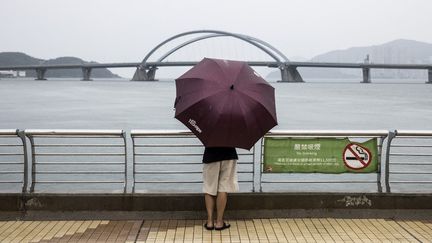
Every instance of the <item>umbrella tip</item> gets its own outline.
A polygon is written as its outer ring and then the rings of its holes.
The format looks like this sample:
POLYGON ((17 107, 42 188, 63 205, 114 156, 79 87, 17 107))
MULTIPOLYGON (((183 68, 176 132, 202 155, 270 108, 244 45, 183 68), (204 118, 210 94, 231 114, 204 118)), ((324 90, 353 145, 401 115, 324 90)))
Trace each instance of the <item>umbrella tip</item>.
POLYGON ((231 91, 232 90, 234 89, 234 85, 233 83, 230 87, 231 91))

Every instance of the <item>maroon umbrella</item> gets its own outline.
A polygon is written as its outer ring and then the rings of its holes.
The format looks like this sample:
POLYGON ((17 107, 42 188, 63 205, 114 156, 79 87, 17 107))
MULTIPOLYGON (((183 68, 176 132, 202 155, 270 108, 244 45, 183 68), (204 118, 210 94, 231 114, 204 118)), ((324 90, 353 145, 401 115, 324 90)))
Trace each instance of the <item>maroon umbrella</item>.
POLYGON ((258 140, 272 128, 277 125, 274 88, 260 76, 245 62, 205 58, 176 80, 175 117, 190 129, 201 141, 207 147, 233 147, 251 149, 258 140))

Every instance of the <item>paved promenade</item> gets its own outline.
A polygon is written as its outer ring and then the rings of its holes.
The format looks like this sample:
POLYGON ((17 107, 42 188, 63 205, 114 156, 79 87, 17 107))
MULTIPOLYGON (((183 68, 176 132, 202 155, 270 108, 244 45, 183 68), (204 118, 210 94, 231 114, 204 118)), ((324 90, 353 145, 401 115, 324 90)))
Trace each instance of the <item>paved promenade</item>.
POLYGON ((360 219, 338 218, 279 218, 263 219, 257 218, 253 219, 242 219, 230 220, 231 228, 223 231, 207 231, 202 227, 204 220, 105 220, 63 221, 0 221, 0 242, 432 242, 432 219, 385 219, 375 218, 360 219))

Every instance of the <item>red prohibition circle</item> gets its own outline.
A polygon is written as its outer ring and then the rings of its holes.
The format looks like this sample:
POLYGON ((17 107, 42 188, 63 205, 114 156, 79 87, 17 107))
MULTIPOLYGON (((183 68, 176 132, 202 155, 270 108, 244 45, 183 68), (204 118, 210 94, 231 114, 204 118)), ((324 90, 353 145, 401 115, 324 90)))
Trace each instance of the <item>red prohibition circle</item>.
POLYGON ((364 147, 357 143, 349 143, 344 149, 342 154, 342 158, 344 162, 345 166, 346 166, 350 169, 355 170, 361 170, 366 168, 371 164, 372 158, 372 153, 365 147, 364 147), (364 165, 363 167, 358 168, 350 166, 348 162, 345 157, 345 153, 347 152, 348 149, 356 158, 360 163, 364 165), (355 151, 353 151, 351 147, 353 145, 355 145, 365 150, 369 157, 369 158, 368 162, 363 161, 362 158, 359 157, 355 151))

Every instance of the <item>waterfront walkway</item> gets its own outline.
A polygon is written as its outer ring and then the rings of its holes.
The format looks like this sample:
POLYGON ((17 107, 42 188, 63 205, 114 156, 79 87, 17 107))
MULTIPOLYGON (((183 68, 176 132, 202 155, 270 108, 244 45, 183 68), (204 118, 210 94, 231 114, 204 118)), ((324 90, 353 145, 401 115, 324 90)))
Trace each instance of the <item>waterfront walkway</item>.
POLYGON ((70 220, 62 221, 0 221, 0 242, 432 242, 432 219, 412 219, 352 218, 257 218, 253 219, 235 219, 229 221, 231 228, 223 231, 208 231, 202 228, 204 220, 96 220, 74 221, 70 220))

